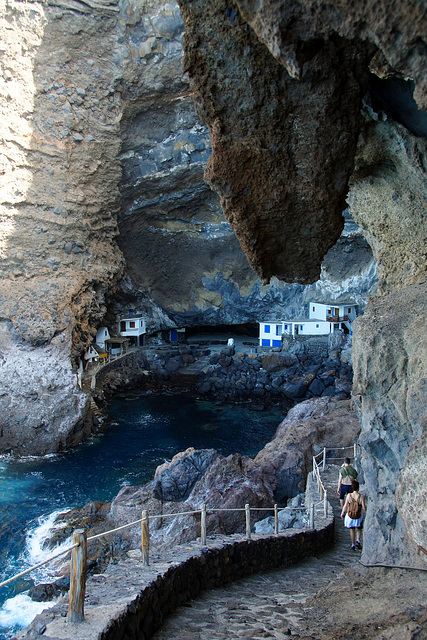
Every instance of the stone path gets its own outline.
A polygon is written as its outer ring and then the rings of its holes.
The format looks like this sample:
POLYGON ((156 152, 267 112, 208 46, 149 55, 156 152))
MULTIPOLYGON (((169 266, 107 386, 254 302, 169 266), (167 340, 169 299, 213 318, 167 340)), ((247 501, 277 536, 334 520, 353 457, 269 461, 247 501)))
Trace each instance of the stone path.
MULTIPOLYGON (((166 621, 161 630, 154 636, 154 640, 210 640, 270 638, 281 640, 290 636, 311 633, 307 621, 311 608, 306 600, 319 590, 326 587, 345 568, 356 564, 361 552, 350 551, 349 534, 342 525, 339 502, 336 492, 338 466, 331 466, 325 471, 324 478, 336 520, 336 544, 332 550, 316 558, 310 558, 293 567, 253 576, 224 588, 205 593, 186 607, 182 607, 166 621)), ((319 619, 319 630, 322 623, 319 619)))

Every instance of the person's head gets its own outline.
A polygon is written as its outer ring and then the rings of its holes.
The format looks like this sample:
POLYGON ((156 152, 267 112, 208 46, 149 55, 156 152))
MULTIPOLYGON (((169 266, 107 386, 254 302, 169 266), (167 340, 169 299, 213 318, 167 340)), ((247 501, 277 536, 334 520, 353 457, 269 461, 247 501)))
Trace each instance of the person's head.
POLYGON ((359 491, 359 482, 356 480, 352 480, 351 484, 352 490, 353 491, 359 491))
POLYGON ((348 465, 350 464, 350 458, 346 457, 344 460, 344 463, 348 465))

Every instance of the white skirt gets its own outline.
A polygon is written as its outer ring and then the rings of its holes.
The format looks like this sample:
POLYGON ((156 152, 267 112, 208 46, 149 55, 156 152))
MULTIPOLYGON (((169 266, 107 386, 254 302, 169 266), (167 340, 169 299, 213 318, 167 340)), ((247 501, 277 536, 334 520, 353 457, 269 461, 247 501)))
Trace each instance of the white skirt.
POLYGON ((347 528, 360 528, 362 524, 363 520, 363 512, 360 517, 361 518, 355 519, 353 519, 349 517, 347 513, 346 513, 344 521, 344 526, 347 528))

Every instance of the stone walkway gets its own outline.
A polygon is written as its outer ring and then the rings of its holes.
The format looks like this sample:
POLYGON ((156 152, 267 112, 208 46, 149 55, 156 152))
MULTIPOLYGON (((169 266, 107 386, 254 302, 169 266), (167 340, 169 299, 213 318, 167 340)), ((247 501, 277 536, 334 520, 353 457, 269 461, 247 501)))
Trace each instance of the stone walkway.
MULTIPOLYGON (((341 521, 339 501, 336 493, 338 466, 331 466, 325 471, 324 478, 336 520, 336 544, 332 550, 318 557, 308 559, 293 567, 253 576, 224 588, 205 593, 186 607, 182 607, 166 621, 161 630, 154 636, 154 640, 209 640, 273 638, 280 640, 291 636, 306 635, 315 638, 319 636, 310 636, 313 625, 308 623, 311 608, 307 600, 318 591, 325 588, 343 569, 356 565, 361 552, 350 551, 349 533, 344 528, 341 521)), ((319 619, 319 628, 323 623, 319 619)))

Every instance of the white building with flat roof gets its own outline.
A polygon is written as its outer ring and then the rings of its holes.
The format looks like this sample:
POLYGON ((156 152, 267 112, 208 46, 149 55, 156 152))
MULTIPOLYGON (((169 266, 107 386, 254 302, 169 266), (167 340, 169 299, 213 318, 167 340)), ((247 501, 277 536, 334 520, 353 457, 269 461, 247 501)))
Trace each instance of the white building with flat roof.
POLYGON ((282 344, 282 336, 323 336, 341 330, 352 335, 352 325, 353 321, 357 316, 357 305, 353 303, 327 303, 309 302, 309 317, 295 318, 291 320, 269 320, 259 323, 259 345, 269 347, 280 347, 282 344))
POLYGON ((146 333, 146 323, 144 318, 140 316, 136 316, 130 315, 129 317, 121 318, 119 322, 119 335, 129 339, 131 344, 138 346, 143 346, 144 342, 144 337, 146 333))

